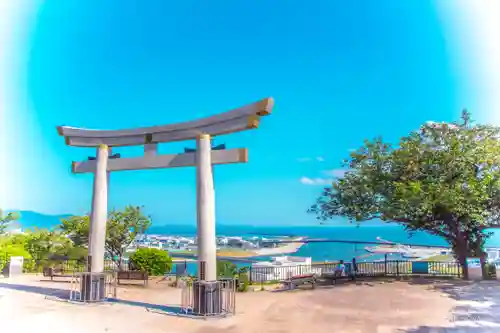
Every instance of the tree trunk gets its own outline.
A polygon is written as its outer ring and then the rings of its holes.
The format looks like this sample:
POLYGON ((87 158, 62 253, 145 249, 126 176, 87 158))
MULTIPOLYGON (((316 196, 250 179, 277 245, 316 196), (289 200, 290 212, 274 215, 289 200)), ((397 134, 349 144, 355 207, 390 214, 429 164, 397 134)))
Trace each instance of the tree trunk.
POLYGON ((487 268, 486 265, 486 255, 487 255, 482 246, 482 242, 483 241, 479 240, 477 245, 476 254, 480 259, 481 266, 483 277, 483 279, 485 279, 489 277, 489 273, 487 268))
POLYGON ((458 261, 463 270, 463 279, 468 280, 469 277, 467 264, 466 260, 467 256, 467 251, 468 253, 466 246, 462 243, 463 244, 458 244, 456 245, 454 250, 458 261))
POLYGON ((118 259, 118 270, 121 271, 122 271, 123 255, 124 254, 120 253, 118 259))
POLYGON ((483 279, 485 279, 489 278, 489 273, 486 264, 486 253, 482 251, 481 252, 480 257, 480 261, 482 272, 483 279))
POLYGON ((481 267, 482 273, 483 278, 487 278, 489 274, 488 275, 486 264, 486 253, 483 248, 484 242, 483 236, 482 234, 482 230, 473 230, 470 232, 465 232, 465 243, 468 250, 467 254, 472 257, 479 258, 481 267))
POLYGON ((457 259, 458 260, 463 271, 463 279, 467 281, 469 277, 467 264, 466 259, 469 253, 468 248, 468 243, 464 233, 460 230, 459 221, 454 221, 454 219, 448 216, 445 223, 449 226, 452 235, 454 235, 454 239, 450 239, 457 259))

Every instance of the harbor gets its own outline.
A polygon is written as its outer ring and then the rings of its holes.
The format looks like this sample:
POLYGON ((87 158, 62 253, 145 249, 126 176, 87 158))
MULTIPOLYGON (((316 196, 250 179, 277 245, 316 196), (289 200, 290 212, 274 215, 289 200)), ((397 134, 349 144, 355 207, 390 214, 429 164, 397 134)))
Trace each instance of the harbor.
MULTIPOLYGON (((442 261, 453 260, 451 248, 442 245, 424 244, 414 244, 387 240, 377 236, 369 240, 353 240, 321 239, 304 236, 285 236, 259 235, 253 234, 227 236, 221 235, 216 237, 217 259, 238 262, 252 262, 268 260, 272 257, 287 256, 312 257, 315 262, 322 261, 348 260, 354 257, 361 261, 381 261, 387 256, 393 260, 401 259, 418 261, 438 258, 442 261), (319 249, 328 248, 327 244, 332 244, 331 246, 341 247, 346 254, 340 254, 336 251, 324 252, 319 249), (351 251, 345 251, 351 247, 351 251)), ((153 234, 139 236, 126 250, 129 255, 139 248, 154 248, 167 251, 172 257, 177 258, 193 259, 197 258, 197 241, 196 236, 188 235, 168 235, 153 234)), ((500 261, 500 247, 486 247, 489 261, 500 261)))
MULTIPOLYGON (((217 259, 233 263, 237 269, 252 267, 252 279, 256 280, 284 274, 291 274, 300 267, 304 267, 321 263, 334 263, 342 260, 349 262, 354 258, 360 263, 379 262, 399 260, 404 261, 422 261, 455 262, 450 248, 444 246, 415 244, 410 244, 383 239, 377 236, 365 241, 343 240, 339 244, 334 240, 330 242, 309 242, 316 239, 305 236, 276 236, 270 235, 244 234, 246 235, 217 236, 217 259), (322 248, 334 250, 327 252, 321 252, 322 248)), ((178 264, 184 266, 188 274, 196 275, 198 270, 197 239, 192 235, 167 235, 153 234, 139 236, 126 250, 129 255, 139 248, 154 248, 167 251, 173 259, 174 264, 171 274, 176 274, 178 264)), ((488 261, 498 261, 500 257, 498 248, 487 248, 488 261)))
MULTIPOLYGON (((244 236, 218 236, 216 239, 216 247, 218 258, 223 258, 228 260, 280 255, 293 254, 297 252, 303 245, 303 237, 291 237, 285 236, 278 238, 268 238, 260 236, 242 237, 244 236), (286 243, 279 243, 284 240, 291 241, 286 243)), ((172 257, 181 258, 196 258, 198 249, 197 236, 155 235, 141 235, 126 248, 126 253, 130 254, 141 248, 153 248, 167 251, 172 257)))

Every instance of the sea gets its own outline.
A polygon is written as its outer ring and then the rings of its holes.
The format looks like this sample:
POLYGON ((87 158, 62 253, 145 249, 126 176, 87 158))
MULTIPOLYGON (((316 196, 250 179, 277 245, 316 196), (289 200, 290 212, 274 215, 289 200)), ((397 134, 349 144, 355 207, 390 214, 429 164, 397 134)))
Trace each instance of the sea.
MULTIPOLYGON (((440 246, 447 247, 448 245, 443 239, 425 232, 416 232, 411 234, 405 231, 402 226, 394 224, 377 226, 351 225, 334 226, 330 225, 296 226, 217 225, 216 232, 218 236, 239 236, 246 237, 259 236, 269 238, 281 236, 301 236, 309 238, 316 238, 347 241, 370 242, 378 242, 377 238, 392 242, 404 244, 440 246)), ((335 261, 340 260, 350 261, 353 257, 363 261, 379 260, 384 256, 369 254, 364 248, 372 245, 367 244, 335 243, 320 242, 322 243, 306 243, 296 252, 290 255, 304 257, 311 257, 313 262, 335 261)), ((196 236, 196 225, 165 225, 151 227, 148 234, 161 235, 196 236)), ((493 234, 487 242, 486 247, 500 247, 500 230, 493 234)), ((238 266, 250 265, 248 260, 232 260, 238 266)), ((255 257, 252 261, 270 260, 270 257, 255 257)), ((401 258, 396 254, 389 258, 395 260, 401 258)), ((193 265, 187 270, 191 271, 195 269, 193 265)))

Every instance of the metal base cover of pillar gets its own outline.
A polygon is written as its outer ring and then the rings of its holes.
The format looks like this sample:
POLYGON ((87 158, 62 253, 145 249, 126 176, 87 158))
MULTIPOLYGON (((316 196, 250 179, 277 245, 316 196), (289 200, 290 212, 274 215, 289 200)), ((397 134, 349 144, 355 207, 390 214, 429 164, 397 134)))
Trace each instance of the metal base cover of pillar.
POLYGON ((221 294, 221 287, 219 281, 195 281, 193 284, 193 313, 205 316, 219 315, 223 313, 223 298, 221 294))
POLYGON ((101 302, 106 300, 106 273, 82 273, 80 276, 79 297, 78 301, 87 302, 101 302))

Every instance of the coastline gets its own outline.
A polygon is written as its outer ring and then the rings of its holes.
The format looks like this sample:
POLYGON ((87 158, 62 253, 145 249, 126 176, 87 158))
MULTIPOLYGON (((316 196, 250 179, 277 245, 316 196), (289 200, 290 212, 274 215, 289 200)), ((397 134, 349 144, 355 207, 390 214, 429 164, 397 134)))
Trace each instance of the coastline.
POLYGON ((190 262, 196 262, 197 260, 193 258, 184 258, 176 257, 172 257, 172 263, 177 264, 175 263, 190 262))
MULTIPOLYGON (((224 251, 220 254, 219 252, 216 257, 221 260, 235 261, 248 262, 253 262, 255 258, 262 257, 273 256, 277 256, 296 253, 304 244, 300 242, 295 242, 293 243, 288 243, 278 247, 274 248, 267 248, 259 249, 252 251, 224 251)), ((192 261, 197 261, 197 254, 192 252, 193 253, 177 252, 168 252, 174 261, 180 262, 185 260, 192 261)))
MULTIPOLYGON (((288 255, 304 257, 311 257, 314 262, 336 261, 341 260, 347 261, 355 258, 365 261, 379 261, 384 259, 384 253, 371 253, 365 250, 370 244, 363 245, 362 241, 373 242, 379 237, 394 243, 405 244, 411 244, 428 245, 432 248, 445 250, 449 246, 443 238, 423 232, 416 232, 410 235, 399 225, 374 226, 363 225, 359 227, 338 225, 285 227, 277 226, 218 225, 218 237, 237 237, 252 238, 264 234, 268 238, 278 237, 282 235, 288 235, 288 239, 292 241, 301 237, 308 239, 332 239, 353 240, 361 244, 317 242, 304 243, 294 242, 300 244, 287 243, 277 244, 277 248, 265 248, 262 252, 257 249, 225 251, 218 255, 218 260, 233 260, 237 262, 246 262, 268 260, 270 256, 288 255)), ((196 226, 187 225, 181 226, 174 225, 166 227, 156 227, 154 233, 158 235, 178 235, 191 238, 196 236, 196 226)), ((486 242, 486 247, 500 247, 500 231, 486 242)), ((177 253, 168 252, 173 257, 197 258, 192 251, 177 253)), ((388 252, 390 260, 403 260, 402 256, 389 252, 397 252, 392 249, 380 252, 388 252)), ((428 257, 429 253, 423 253, 422 257, 428 257)), ((417 245, 411 245, 415 249, 420 249, 417 245)))
POLYGON ((256 256, 265 256, 280 255, 296 253, 304 244, 305 243, 299 242, 293 242, 295 243, 290 243, 282 244, 281 246, 273 248, 262 248, 254 251, 259 255, 256 256))

